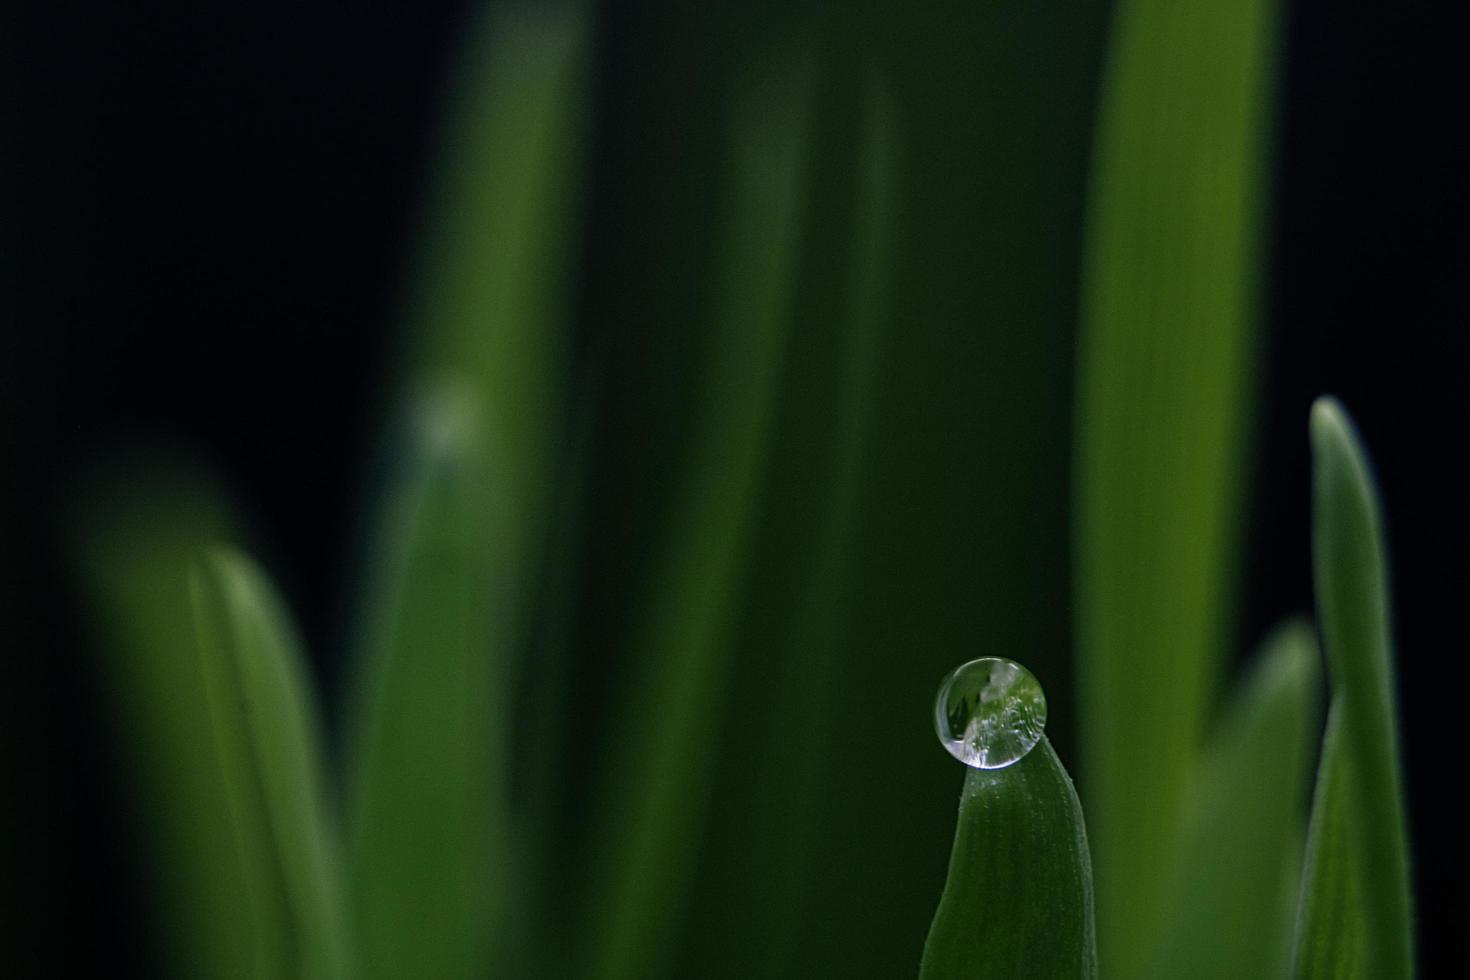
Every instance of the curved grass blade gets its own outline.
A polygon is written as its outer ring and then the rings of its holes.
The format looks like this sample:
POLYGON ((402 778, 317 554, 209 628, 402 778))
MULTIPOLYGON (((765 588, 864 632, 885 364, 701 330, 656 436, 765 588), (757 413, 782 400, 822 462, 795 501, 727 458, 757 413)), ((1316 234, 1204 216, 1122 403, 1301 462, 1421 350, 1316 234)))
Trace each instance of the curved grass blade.
POLYGON ((705 753, 718 732, 721 689, 732 641, 731 622, 745 564, 748 531, 765 468, 776 388, 790 324, 800 225, 800 182, 809 134, 813 71, 808 57, 783 51, 750 71, 734 106, 727 209, 729 232, 700 401, 693 409, 691 455, 681 478, 654 574, 631 638, 632 680, 616 719, 610 758, 603 768, 587 904, 588 952, 581 974, 611 979, 662 976, 673 948, 669 939, 695 857, 708 781, 705 753))
POLYGON ((1346 819, 1351 797, 1346 782, 1351 776, 1343 737, 1342 708, 1340 697, 1332 706, 1323 743, 1303 868, 1291 975, 1300 980, 1351 980, 1365 976, 1365 912, 1346 819))
POLYGON ((230 534, 231 521, 215 495, 194 477, 157 475, 148 482, 110 481, 87 513, 82 560, 98 623, 108 690, 115 701, 123 757, 131 766, 139 821, 150 843, 149 867, 159 888, 159 932, 175 975, 193 977, 345 976, 349 970, 333 830, 322 784, 316 714, 287 618, 263 581, 239 559, 210 556, 209 550, 230 534))
POLYGON ((1288 959, 1300 851, 1315 738, 1320 716, 1318 651, 1309 625, 1297 621, 1281 628, 1269 638, 1203 756, 1186 810, 1182 847, 1173 862, 1163 921, 1149 975, 1159 978, 1229 978, 1282 976, 1288 959))
POLYGON ((1217 682, 1230 613, 1255 331, 1275 0, 1127 0, 1115 12, 1097 131, 1085 254, 1076 424, 1078 453, 1075 470, 1077 625, 1082 767, 1095 850, 1104 973, 1125 977, 1139 974, 1162 910, 1166 858, 1176 844, 1179 817, 1217 682))
POLYGON ((366 976, 475 977, 485 972, 502 894, 507 822, 504 794, 507 715, 503 654, 495 648, 496 627, 506 613, 501 586, 509 572, 501 558, 497 507, 504 506, 492 487, 477 401, 466 390, 440 389, 411 406, 400 472, 386 496, 365 605, 361 686, 355 697, 351 748, 350 847, 353 887, 366 976))
MULTIPOLYGON (((213 740, 213 725, 193 633, 187 569, 208 541, 224 539, 232 524, 217 495, 189 475, 161 475, 150 483, 105 478, 83 504, 79 560, 122 763, 126 767, 137 829, 146 842, 147 866, 157 898, 157 936, 172 976, 214 978, 247 976, 258 955, 259 917, 253 911, 246 867, 231 831, 232 816, 213 740)), ((166 467, 154 461, 149 471, 168 474, 166 467)))
POLYGON ((258 976, 336 979, 351 975, 336 837, 329 818, 323 776, 320 722, 288 616, 272 588, 252 562, 232 550, 216 549, 192 565, 189 583, 201 672, 212 718, 214 741, 232 813, 236 842, 247 864, 255 905, 264 926, 258 976))
POLYGON ((1071 780, 1045 737, 1021 762, 999 770, 970 769, 964 785, 947 881, 924 950, 919 980, 977 980, 1025 977, 1041 980, 1071 980, 1098 976, 1094 928, 1092 877, 1087 835, 1080 804, 1071 780))
POLYGON ((868 453, 873 418, 872 393, 884 344, 888 296, 884 260, 889 251, 896 135, 891 94, 871 66, 857 85, 844 73, 825 80, 820 116, 826 123, 812 150, 813 175, 804 194, 808 225, 796 304, 802 331, 792 338, 772 440, 770 476, 763 489, 739 618, 738 654, 727 679, 726 712, 743 723, 724 727, 710 761, 714 774, 697 878, 686 903, 689 928, 674 975, 713 978, 789 975, 794 949, 804 942, 798 916, 812 886, 810 863, 830 715, 830 678, 842 668, 841 630, 852 601, 861 468, 868 453))
POLYGON ((347 767, 353 778, 351 829, 353 878, 367 976, 479 977, 492 971, 507 912, 527 904, 508 899, 531 856, 516 848, 508 797, 511 682, 526 646, 561 437, 573 265, 581 199, 586 67, 590 15, 584 3, 510 4, 487 6, 459 82, 411 320, 407 452, 390 485, 369 553, 347 767))
POLYGON ((1413 974, 1413 925, 1402 774, 1400 770, 1386 560, 1376 491, 1359 438, 1341 405, 1331 398, 1320 398, 1312 408, 1310 428, 1314 462, 1314 555, 1316 600, 1335 696, 1341 703, 1342 746, 1337 751, 1345 785, 1345 824, 1362 902, 1366 975, 1387 980, 1413 974))

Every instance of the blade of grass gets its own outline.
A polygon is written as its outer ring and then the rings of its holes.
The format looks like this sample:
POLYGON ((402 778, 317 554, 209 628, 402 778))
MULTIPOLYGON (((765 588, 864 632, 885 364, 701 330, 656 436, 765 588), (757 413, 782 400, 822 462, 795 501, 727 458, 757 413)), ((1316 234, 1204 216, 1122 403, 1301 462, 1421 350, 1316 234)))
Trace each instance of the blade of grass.
POLYGON ((503 653, 495 648, 495 627, 503 616, 504 567, 496 509, 502 503, 491 480, 478 403, 467 390, 440 389, 411 408, 400 473, 385 498, 362 625, 362 670, 352 714, 350 855, 365 976, 477 976, 486 970, 499 902, 507 818, 504 799, 506 715, 503 653))
POLYGON ((151 460, 149 471, 158 474, 150 484, 104 477, 81 503, 79 558, 106 693, 111 702, 119 762, 125 767, 136 829, 145 842, 146 866, 158 903, 150 922, 173 975, 213 978, 239 977, 257 960, 258 917, 254 914, 245 866, 230 829, 232 817, 212 737, 213 726, 194 641, 187 569, 208 541, 224 539, 232 525, 216 494, 193 475, 172 473, 165 464, 151 460))
POLYGON ((1200 764, 1186 811, 1183 844, 1174 861, 1150 975, 1158 978, 1263 977, 1283 975, 1289 949, 1296 875, 1283 875, 1283 868, 1295 870, 1300 850, 1320 707, 1318 654, 1310 626, 1299 622, 1282 627, 1266 641, 1254 667, 1228 708, 1200 764))
POLYGON ((1051 980, 1097 977, 1098 970, 1094 928, 1092 877, 1087 835, 1081 807, 1071 780, 1045 737, 1017 764, 998 770, 969 769, 964 786, 947 880, 924 950, 919 980, 975 980, 1023 977, 1051 980))
POLYGON ((1271 0, 1128 0, 1115 13, 1097 132, 1085 259, 1076 425, 1078 453, 1075 472, 1077 641, 1083 768, 1095 849, 1104 973, 1126 977, 1138 974, 1161 910, 1166 857, 1175 844, 1180 810, 1217 681, 1233 583, 1255 321, 1275 5, 1271 0))
POLYGON ((230 534, 231 521, 215 493, 199 478, 153 461, 128 471, 154 473, 148 481, 105 480, 84 510, 81 562, 97 624, 107 691, 114 700, 122 757, 129 765, 138 821, 150 844, 148 866, 158 887, 158 935, 176 975, 208 977, 342 976, 348 972, 332 827, 321 779, 314 707, 285 615, 260 580, 234 560, 209 559, 207 550, 230 534), (199 620, 196 596, 202 589, 210 598, 211 620, 199 620))
POLYGON ((1333 702, 1323 743, 1302 875, 1291 976, 1305 980, 1350 980, 1364 976, 1366 927, 1362 896, 1347 826, 1350 792, 1346 784, 1350 774, 1343 734, 1341 697, 1333 702))
POLYGON ((720 697, 731 641, 731 618, 745 560, 746 536, 764 471, 775 392, 789 329, 800 225, 799 190, 808 136, 813 66, 803 54, 783 51, 757 64, 743 78, 733 106, 727 206, 728 234, 700 398, 694 409, 690 450, 653 577, 631 639, 632 677, 615 724, 610 760, 603 766, 586 912, 589 931, 583 974, 610 979, 661 976, 674 946, 669 940, 694 858, 708 783, 706 754, 719 729, 720 697))
POLYGON ((1363 902, 1366 975, 1380 978, 1408 977, 1413 971, 1413 924, 1402 775, 1400 771, 1386 558, 1376 492, 1364 451, 1345 411, 1334 399, 1320 398, 1312 408, 1310 429, 1314 463, 1314 558, 1317 607, 1333 685, 1342 706, 1342 763, 1345 771, 1347 832, 1363 902))
POLYGON ((246 859, 257 909, 271 929, 264 955, 257 962, 258 976, 336 979, 355 975, 350 959, 336 834, 327 810, 322 761, 320 720, 289 619, 269 583, 251 562, 232 550, 216 549, 194 563, 188 576, 199 661, 212 720, 214 743, 229 799, 237 845, 246 859))
POLYGON ((580 211, 589 13, 584 3, 498 4, 485 9, 454 93, 445 156, 413 307, 408 402, 410 448, 390 487, 369 553, 352 730, 347 743, 347 769, 353 775, 352 866, 367 976, 480 976, 491 972, 504 920, 520 867, 533 858, 513 850, 508 794, 511 727, 509 692, 517 661, 527 646, 561 434, 573 268, 580 211))
POLYGON ((738 621, 737 654, 726 686, 729 717, 744 719, 721 732, 698 872, 686 905, 689 929, 675 976, 720 977, 780 976, 791 969, 791 951, 800 941, 797 913, 811 885, 808 865, 829 719, 829 678, 843 666, 839 634, 851 601, 860 468, 867 454, 872 418, 871 392, 883 349, 887 296, 884 258, 890 246, 894 125, 891 96, 868 67, 865 78, 836 71, 826 78, 819 116, 825 123, 813 151, 813 173, 803 194, 808 228, 795 303, 803 329, 792 338, 771 445, 770 477, 762 493, 738 621))

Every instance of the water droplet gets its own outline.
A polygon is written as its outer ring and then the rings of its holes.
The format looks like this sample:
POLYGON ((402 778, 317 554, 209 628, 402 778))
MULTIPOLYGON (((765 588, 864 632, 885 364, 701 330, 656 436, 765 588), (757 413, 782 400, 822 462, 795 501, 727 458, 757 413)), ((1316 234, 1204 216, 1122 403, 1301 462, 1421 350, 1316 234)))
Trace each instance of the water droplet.
POLYGON ((1043 733, 1047 712, 1045 698, 1040 684, 1028 670, 1007 658, 986 657, 966 662, 947 676, 940 687, 935 706, 936 732, 947 751, 966 765, 982 769, 999 769, 1019 761, 1037 744, 1043 733))

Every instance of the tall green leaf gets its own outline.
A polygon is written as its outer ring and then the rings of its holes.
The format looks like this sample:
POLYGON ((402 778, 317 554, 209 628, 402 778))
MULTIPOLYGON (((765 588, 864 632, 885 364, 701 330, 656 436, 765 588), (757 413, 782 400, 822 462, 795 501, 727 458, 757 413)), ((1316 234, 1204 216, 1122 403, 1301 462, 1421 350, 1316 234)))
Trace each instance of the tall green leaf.
POLYGON ((919 980, 977 980, 1025 977, 1041 980, 1073 980, 1098 976, 1094 923, 1092 877, 1087 834, 1081 807, 1071 780, 1045 737, 1022 761, 998 770, 970 769, 965 780, 947 881, 924 950, 919 980))
POLYGON ((673 947, 669 940, 696 852, 708 784, 707 753, 720 728, 734 607, 746 561, 747 533, 765 470, 776 389, 792 319, 791 300, 801 224, 800 186, 810 125, 813 67, 805 53, 786 51, 758 62, 743 76, 732 107, 726 208, 727 230, 717 293, 712 299, 710 344, 691 424, 689 450, 662 539, 652 544, 658 555, 629 639, 631 677, 618 708, 610 755, 601 770, 586 907, 589 936, 582 974, 613 979, 661 976, 673 947))
POLYGON ((478 403, 466 389, 443 389, 412 407, 399 453, 400 468, 385 497, 362 625, 363 672, 355 696, 350 743, 350 851, 365 976, 475 977, 486 970, 503 894, 507 816, 504 796, 507 716, 503 652, 493 645, 505 611, 504 578, 511 573, 501 558, 496 497, 478 403))
POLYGON ((107 688, 115 703, 122 760, 129 765, 138 821, 147 838, 150 870, 157 886, 159 934, 175 975, 191 977, 334 977, 350 973, 332 819, 322 781, 316 711, 286 614, 262 577, 242 558, 209 550, 229 534, 230 520, 204 483, 191 475, 171 475, 155 462, 148 481, 108 481, 85 516, 82 561, 93 604, 107 688))
POLYGON ((1214 692, 1231 609, 1256 316, 1275 11, 1273 0, 1124 0, 1115 13, 1097 130, 1085 260, 1076 424, 1076 601, 1083 786, 1090 804, 1105 974, 1137 976, 1162 909, 1166 857, 1176 844, 1180 812, 1214 692))
POLYGON ((213 740, 231 811, 235 842, 245 862, 253 906, 262 927, 257 972, 261 977, 341 978, 355 975, 347 936, 334 814, 329 814, 324 783, 320 719, 289 618, 274 590, 252 562, 232 550, 214 549, 191 566, 189 582, 200 668, 211 717, 213 740))
POLYGON ((1366 927, 1363 900, 1354 853, 1347 827, 1350 768, 1343 736, 1341 697, 1333 702, 1323 743, 1301 880, 1292 975, 1303 980, 1351 980, 1365 976, 1366 927))
POLYGON ((1290 940, 1307 795, 1320 715, 1318 653, 1310 626, 1294 622, 1278 630, 1266 642, 1242 688, 1232 700, 1197 769, 1186 806, 1182 844, 1172 863, 1161 928, 1149 966, 1156 978, 1228 978, 1280 976, 1284 972, 1290 940))
POLYGON ((884 259, 891 245, 894 122, 891 95, 869 68, 856 78, 839 70, 826 78, 819 116, 825 121, 812 150, 813 165, 803 193, 807 229, 795 304, 801 329, 793 336, 781 383, 767 481, 760 495, 747 571, 741 583, 734 660, 725 684, 726 716, 740 722, 722 727, 719 745, 711 747, 712 786, 698 869, 686 905, 686 928, 675 976, 729 977, 780 976, 791 969, 792 950, 803 942, 796 915, 812 887, 809 862, 812 841, 822 831, 816 820, 832 674, 845 666, 840 637, 857 571, 852 538, 857 528, 858 472, 868 452, 873 409, 871 393, 886 339, 884 328, 888 297, 884 259))
POLYGON ((453 89, 445 152, 417 289, 409 312, 411 353, 402 433, 368 554, 346 764, 352 777, 351 850, 354 888, 367 976, 479 977, 491 971, 504 914, 522 904, 509 899, 522 862, 508 801, 511 679, 527 641, 560 444, 574 266, 580 211, 589 13, 583 3, 487 5, 453 89))
MULTIPOLYGON (((1412 908, 1392 651, 1386 557, 1377 496, 1364 451, 1353 426, 1339 402, 1324 397, 1313 405, 1310 428, 1314 462, 1314 555, 1316 599, 1335 694, 1341 705, 1341 745, 1334 753, 1339 769, 1326 778, 1342 778, 1346 837, 1362 903, 1365 975, 1387 980, 1412 975, 1414 962, 1412 908)), ((1324 813, 1318 820, 1327 826, 1313 842, 1326 850, 1319 860, 1331 860, 1333 813, 1324 813)))

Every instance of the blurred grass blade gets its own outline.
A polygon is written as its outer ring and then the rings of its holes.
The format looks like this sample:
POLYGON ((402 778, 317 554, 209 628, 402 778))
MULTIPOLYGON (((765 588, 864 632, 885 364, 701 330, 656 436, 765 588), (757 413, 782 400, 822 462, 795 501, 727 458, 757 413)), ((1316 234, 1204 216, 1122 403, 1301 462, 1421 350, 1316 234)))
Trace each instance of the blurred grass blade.
POLYGON ((511 682, 516 661, 525 649, 560 440, 581 191, 589 14, 584 3, 535 5, 510 3, 485 8, 466 56, 447 126, 446 151, 413 307, 404 453, 390 481, 369 553, 346 766, 353 779, 351 830, 353 880, 367 977, 478 977, 490 973, 514 875, 511 821, 507 800, 511 682))
POLYGON ((494 510, 499 503, 490 482, 477 401, 464 389, 441 388, 413 404, 403 438, 402 467, 385 500, 362 623, 363 670, 352 719, 350 854, 365 976, 473 977, 485 972, 504 883, 506 707, 502 655, 492 644, 497 616, 504 613, 498 587, 503 574, 494 510))
POLYGON ((631 679, 614 722, 612 754, 597 776, 602 781, 587 906, 590 953, 581 975, 642 980, 667 971, 680 907, 695 857, 709 779, 708 754, 720 731, 721 697, 755 501, 765 473, 768 436, 791 318, 800 224, 800 189, 810 125, 813 73, 809 58, 787 51, 759 63, 742 77, 734 108, 725 203, 728 234, 699 399, 693 409, 687 458, 651 580, 630 637, 631 679))
POLYGON ((1345 775, 1347 836, 1363 902, 1366 975, 1387 980, 1413 974, 1413 928, 1402 776, 1400 770, 1386 560, 1377 496, 1364 451, 1343 408, 1334 399, 1321 398, 1313 406, 1310 425, 1314 462, 1314 555, 1316 599, 1335 697, 1341 701, 1342 745, 1338 752, 1345 775))
POLYGON ((1214 692, 1230 613, 1254 344, 1276 4, 1271 0, 1124 0, 1115 13, 1097 131, 1086 242, 1076 424, 1078 455, 1075 468, 1077 628, 1083 771, 1096 863, 1103 972, 1122 977, 1137 975, 1160 913, 1166 855, 1174 845, 1179 813, 1214 692))
POLYGON ((811 887, 809 857, 817 825, 816 806, 826 754, 831 676, 844 665, 840 638, 857 569, 853 546, 861 481, 858 475, 870 448, 873 388, 884 343, 888 295, 884 272, 889 247, 895 126, 891 96, 869 67, 860 84, 843 72, 824 79, 820 116, 826 123, 812 145, 812 169, 803 195, 806 229, 796 306, 800 332, 793 337, 783 376, 770 456, 739 614, 738 653, 725 685, 726 712, 743 723, 724 727, 710 761, 714 776, 698 874, 687 901, 688 933, 675 976, 727 977, 780 976, 790 972, 793 949, 801 942, 798 915, 811 887))
POLYGON ((1159 978, 1229 978, 1281 976, 1286 972, 1307 793, 1320 715, 1318 654, 1310 626, 1299 622, 1286 625, 1270 637, 1206 751, 1190 794, 1182 846, 1173 864, 1164 917, 1149 975, 1159 978))
POLYGON ((964 785, 947 881, 924 950, 919 980, 1008 980, 1019 977, 1053 980, 1094 977, 1098 974, 1094 929, 1092 876, 1085 823, 1073 783, 1046 738, 1018 763, 999 770, 969 769, 964 785))
POLYGON ((216 549, 193 565, 189 578, 201 671, 212 718, 214 740, 232 815, 236 842, 242 853, 262 931, 257 975, 264 977, 337 978, 351 976, 336 837, 325 806, 320 723, 295 637, 278 598, 255 566, 236 552, 216 549))
POLYGON ((1301 881, 1292 975, 1299 980, 1351 980, 1365 976, 1365 914, 1347 823, 1350 794, 1347 784, 1350 774, 1343 733, 1341 697, 1333 703, 1323 743, 1301 881))
POLYGON ((154 461, 129 470, 155 474, 147 481, 106 481, 84 515, 83 566, 100 630, 99 643, 140 822, 150 841, 148 866, 159 889, 159 934, 174 975, 192 977, 342 976, 348 972, 332 830, 322 791, 315 712, 285 615, 258 576, 237 558, 209 557, 209 549, 228 535, 231 521, 203 481, 154 461))

